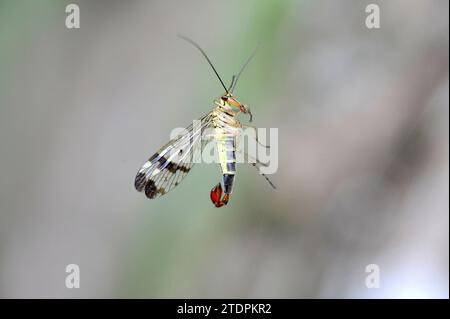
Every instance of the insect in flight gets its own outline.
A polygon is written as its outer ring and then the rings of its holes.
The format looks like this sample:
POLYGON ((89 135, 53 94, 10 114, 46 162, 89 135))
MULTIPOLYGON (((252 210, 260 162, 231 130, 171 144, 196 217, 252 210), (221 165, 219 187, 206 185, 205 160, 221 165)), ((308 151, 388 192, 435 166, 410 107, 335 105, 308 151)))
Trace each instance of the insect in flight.
MULTIPOLYGON (((149 158, 138 172, 135 179, 135 188, 140 192, 144 191, 145 195, 151 199, 164 195, 180 183, 183 178, 189 173, 195 163, 192 159, 194 153, 203 147, 207 139, 201 136, 207 128, 213 132, 210 136, 216 144, 223 177, 223 190, 220 182, 210 191, 210 197, 215 207, 222 207, 229 202, 233 187, 236 170, 236 153, 237 141, 243 129, 248 128, 257 129, 239 122, 236 117, 240 113, 249 114, 249 122, 252 122, 252 114, 249 107, 239 102, 232 94, 243 71, 255 54, 256 48, 241 68, 238 74, 233 76, 230 86, 227 88, 210 60, 202 48, 192 40, 184 36, 178 36, 195 46, 206 59, 216 75, 225 91, 226 92, 214 101, 215 107, 208 113, 199 119, 199 125, 191 125, 187 127, 185 133, 171 140, 149 158)), ((252 165, 259 170, 264 164, 253 157, 252 165)), ((260 173, 275 190, 274 185, 264 173, 260 173)), ((256 134, 256 141, 259 142, 256 134)))

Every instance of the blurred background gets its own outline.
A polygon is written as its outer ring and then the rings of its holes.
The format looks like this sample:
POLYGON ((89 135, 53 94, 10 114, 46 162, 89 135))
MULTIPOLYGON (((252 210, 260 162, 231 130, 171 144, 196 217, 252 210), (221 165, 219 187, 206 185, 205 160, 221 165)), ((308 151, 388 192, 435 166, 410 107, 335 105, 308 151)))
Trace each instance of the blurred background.
POLYGON ((411 298, 449 298, 449 64, 449 2, 444 0, 342 1, 139 1, 76 0, 80 8, 80 29, 67 29, 65 8, 70 1, 44 0, 0 0, 0 298, 411 298), (198 50, 175 36, 183 33, 201 43, 227 84, 258 42, 262 42, 258 53, 241 78, 235 96, 252 108, 255 126, 279 129, 279 170, 271 178, 278 187, 275 191, 248 165, 240 164, 233 197, 228 207, 216 209, 209 200, 209 190, 222 179, 219 165, 198 164, 180 185, 167 195, 152 202, 133 188, 135 174, 148 157, 167 141, 172 128, 186 126, 212 108, 212 100, 224 91, 198 50), (367 29, 365 8, 371 2, 381 6, 381 29, 367 29), (80 265, 80 289, 65 288, 65 266, 74 263, 80 265), (380 288, 366 288, 367 264, 380 266, 380 288))

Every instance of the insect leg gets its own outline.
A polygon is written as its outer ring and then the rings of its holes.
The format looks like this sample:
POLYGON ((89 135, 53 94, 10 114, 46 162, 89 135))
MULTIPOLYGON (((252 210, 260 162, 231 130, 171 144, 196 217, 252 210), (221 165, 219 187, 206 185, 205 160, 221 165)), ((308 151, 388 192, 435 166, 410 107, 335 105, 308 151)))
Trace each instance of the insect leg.
POLYGON ((250 164, 261 174, 271 186, 274 189, 276 189, 276 187, 273 183, 267 176, 267 175, 263 173, 260 171, 260 167, 266 167, 269 165, 259 161, 259 160, 250 155, 246 152, 245 151, 246 156, 254 161, 254 162, 250 164))
POLYGON ((255 136, 256 142, 261 146, 266 148, 267 149, 271 148, 270 147, 270 145, 264 145, 259 141, 258 134, 258 130, 255 126, 244 124, 242 124, 242 128, 244 129, 249 128, 254 130, 256 135, 255 136))

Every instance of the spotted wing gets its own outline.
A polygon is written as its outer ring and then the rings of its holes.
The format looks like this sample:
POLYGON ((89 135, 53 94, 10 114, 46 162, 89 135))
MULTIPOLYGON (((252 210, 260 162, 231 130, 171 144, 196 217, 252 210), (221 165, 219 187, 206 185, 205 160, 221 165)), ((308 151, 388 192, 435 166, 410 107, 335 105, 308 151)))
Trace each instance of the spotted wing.
POLYGON ((195 156, 199 155, 201 151, 201 146, 204 141, 202 135, 203 131, 211 125, 212 119, 211 113, 208 113, 197 121, 187 127, 183 134, 171 140, 154 154, 149 159, 138 172, 135 179, 135 187, 139 192, 144 191, 147 197, 152 199, 165 194, 179 184, 182 180, 190 171, 194 164, 195 156))

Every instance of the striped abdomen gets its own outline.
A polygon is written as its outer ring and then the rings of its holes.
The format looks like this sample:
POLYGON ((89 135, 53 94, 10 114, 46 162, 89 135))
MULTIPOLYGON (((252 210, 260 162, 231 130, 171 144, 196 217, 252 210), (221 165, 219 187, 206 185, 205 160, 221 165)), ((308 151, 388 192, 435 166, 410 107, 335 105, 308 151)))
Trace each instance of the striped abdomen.
POLYGON ((216 137, 216 141, 219 158, 219 160, 223 174, 229 174, 234 175, 236 172, 236 166, 235 143, 235 137, 231 136, 228 136, 221 134, 220 129, 216 129, 217 132, 216 137))
MULTIPOLYGON (((219 158, 220 163, 223 175, 224 191, 225 193, 230 194, 232 191, 234 176, 236 174, 236 170, 235 137, 223 135, 219 132, 216 136, 216 140, 219 158)), ((220 130, 219 128, 215 130, 220 130)))
POLYGON ((215 128, 215 139, 217 147, 219 159, 223 175, 224 190, 226 194, 231 194, 233 186, 234 178, 236 171, 236 136, 239 134, 240 124, 233 115, 218 108, 213 113, 213 124, 215 128))

